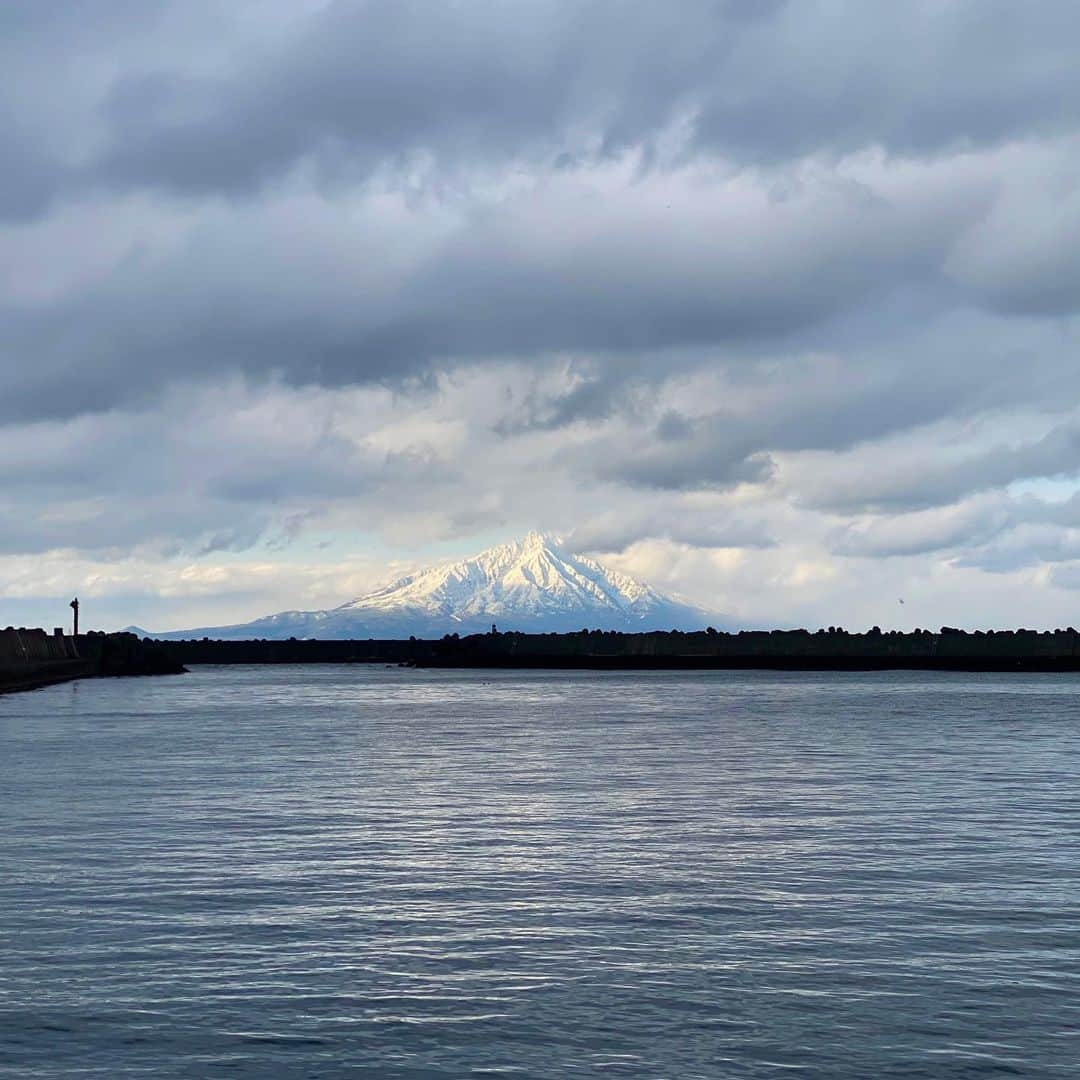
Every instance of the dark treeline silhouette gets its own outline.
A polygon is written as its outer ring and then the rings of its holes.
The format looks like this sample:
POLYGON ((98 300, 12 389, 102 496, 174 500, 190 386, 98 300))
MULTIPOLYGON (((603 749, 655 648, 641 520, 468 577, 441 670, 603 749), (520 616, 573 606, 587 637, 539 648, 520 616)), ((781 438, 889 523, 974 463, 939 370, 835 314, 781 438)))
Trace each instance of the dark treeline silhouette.
POLYGON ((836 626, 816 631, 795 630, 719 632, 711 628, 697 632, 670 631, 633 634, 585 629, 576 633, 530 634, 498 631, 461 637, 455 634, 438 639, 360 640, 217 641, 208 639, 162 643, 172 657, 183 663, 392 663, 434 667, 656 669, 761 668, 783 670, 873 670, 896 669, 1000 671, 1080 671, 1080 635, 1072 628, 1052 631, 1016 630, 966 632, 946 626, 935 632, 927 630, 850 633, 836 626))

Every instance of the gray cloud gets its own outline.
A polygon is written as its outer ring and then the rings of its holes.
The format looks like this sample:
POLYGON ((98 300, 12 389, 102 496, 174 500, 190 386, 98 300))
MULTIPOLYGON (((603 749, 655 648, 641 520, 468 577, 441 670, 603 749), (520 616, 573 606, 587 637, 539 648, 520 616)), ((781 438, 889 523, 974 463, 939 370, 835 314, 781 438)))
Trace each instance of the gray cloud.
POLYGON ((1051 579, 1054 585, 1060 588, 1074 591, 1080 588, 1080 562, 1072 562, 1067 564, 1054 567, 1051 572, 1051 579))
MULTIPOLYGON (((986 413, 1008 400, 1047 402, 1037 369, 1023 373, 1020 386, 1009 375, 1014 360, 1008 352, 982 357, 982 367, 951 364, 940 356, 940 346, 916 333, 885 354, 867 354, 843 363, 834 357, 798 357, 769 362, 746 360, 726 366, 729 391, 713 387, 708 396, 688 397, 691 413, 669 408, 655 415, 656 387, 620 383, 632 400, 620 404, 621 415, 633 416, 633 428, 615 438, 607 431, 566 451, 584 469, 637 486, 687 490, 769 480, 776 472, 771 454, 838 453, 947 421, 986 413), (714 411, 700 412, 716 396, 722 405, 714 411)), ((828 511, 851 513, 883 509, 908 510, 951 502, 973 493, 1024 478, 1060 475, 1074 469, 1075 438, 1070 421, 1029 445, 999 446, 958 461, 935 450, 885 448, 849 456, 837 467, 798 470, 794 497, 804 505, 828 511)), ((1046 366, 1060 369, 1061 355, 1052 356, 1046 366)), ((604 380, 588 384, 598 394, 604 380)))
POLYGON ((859 189, 821 182, 778 204, 754 180, 690 178, 627 186, 624 171, 613 169, 588 182, 574 176, 476 213, 431 206, 424 214, 365 202, 357 209, 305 198, 224 216, 212 209, 156 250, 134 250, 104 273, 49 304, 13 306, 4 313, 11 355, 36 357, 34 365, 12 365, 0 373, 0 416, 55 415, 101 407, 227 368, 254 373, 281 372, 297 384, 339 385, 401 376, 472 360, 578 351, 614 358, 681 347, 736 346, 783 337, 887 293, 912 277, 970 216, 970 206, 951 195, 928 206, 900 192, 893 202, 870 199, 859 189), (659 200, 685 198, 677 209, 659 200))
POLYGON ((328 173, 367 176, 387 159, 397 164, 414 153, 436 153, 443 167, 485 158, 617 149, 654 140, 679 114, 688 114, 696 146, 753 160, 788 158, 823 149, 836 153, 878 144, 898 153, 926 153, 995 143, 1018 133, 1056 134, 1076 124, 1080 86, 1070 46, 1078 30, 1076 8, 1063 0, 1020 8, 1003 0, 949 4, 915 3, 885 10, 823 3, 722 4, 709 0, 628 8, 615 0, 530 2, 510 17, 490 3, 451 7, 429 0, 388 3, 337 2, 296 23, 282 39, 244 52, 236 70, 204 76, 175 61, 123 74, 112 87, 105 114, 110 146, 97 165, 107 181, 198 192, 248 190, 310 158, 328 173))
POLYGON ((379 447, 361 437, 349 438, 335 427, 333 410, 325 400, 305 401, 280 390, 253 391, 229 382, 196 394, 174 396, 164 411, 112 412, 65 423, 40 423, 16 430, 8 441, 0 484, 0 554, 28 553, 56 548, 118 551, 143 544, 189 553, 244 549, 295 532, 299 523, 317 517, 310 508, 377 498, 392 502, 396 488, 416 484, 445 484, 455 479, 459 469, 420 439, 400 448, 379 447))
MULTIPOLYGON (((232 19, 205 5, 139 7, 113 0, 91 30, 63 3, 15 18, 8 55, 33 87, 33 64, 70 57, 75 103, 49 92, 9 105, 15 142, 0 205, 32 217, 56 200, 84 208, 66 241, 77 250, 96 243, 120 208, 140 199, 151 243, 138 234, 95 274, 64 286, 65 258, 35 268, 49 298, 2 309, 8 361, 0 372, 0 421, 65 415, 147 400, 169 385, 232 370, 330 386, 400 378, 492 358, 574 352, 607 358, 618 372, 647 352, 830 344, 853 332, 897 333, 896 296, 919 295, 924 318, 968 301, 1000 310, 1057 315, 1075 308, 1074 253, 1062 239, 1076 210, 1072 145, 994 154, 1009 133, 1054 140, 1074 124, 1061 38, 1077 21, 1071 7, 1050 2, 1025 15, 1023 37, 1007 36, 1018 16, 1009 5, 908 6, 891 12, 844 11, 844 40, 828 5, 694 3, 636 9, 631 19, 619 3, 531 3, 510 20, 480 4, 456 8, 417 0, 268 8, 255 34, 246 6, 232 19), (864 160, 837 167, 836 154, 881 149, 915 158, 864 160), (914 76, 933 60, 949 84, 914 76), (1042 227, 1031 237, 1027 207, 1037 200, 1042 227)), ((569 405, 577 413, 591 390, 583 385, 569 405)))
POLYGON ((622 552, 643 538, 662 539, 699 548, 770 548, 776 545, 772 526, 758 514, 727 515, 718 521, 714 513, 672 507, 668 512, 637 515, 630 513, 594 517, 570 535, 566 541, 572 549, 583 552, 622 552))
POLYGON ((672 6, 614 0, 445 3, 435 0, 141 1, 42 0, 0 12, 0 425, 7 453, 0 483, 0 590, 5 559, 73 546, 111 566, 133 547, 163 559, 303 548, 362 530, 419 547, 541 526, 572 532, 577 544, 635 559, 639 540, 681 551, 684 573, 706 575, 748 551, 746 590, 835 590, 846 565, 939 566, 959 575, 1028 576, 1032 588, 1067 590, 1078 549, 1077 327, 1080 314, 1080 71, 1074 61, 1080 14, 1068 0, 1023 5, 997 0, 868 5, 827 0, 691 0, 672 6))
POLYGON ((947 511, 919 511, 845 525, 834 533, 830 541, 831 549, 842 555, 874 558, 921 555, 953 550, 960 547, 983 545, 999 535, 1013 523, 1007 508, 997 503, 976 501, 947 511))
POLYGON ((878 471, 863 469, 849 476, 832 478, 811 499, 816 506, 838 512, 907 511, 947 505, 974 493, 1005 487, 1017 481, 1032 478, 1073 477, 1080 473, 1080 428, 1074 420, 1054 428, 1039 439, 1015 445, 996 445, 987 450, 956 460, 943 460, 940 453, 927 457, 920 455, 879 465, 878 471))

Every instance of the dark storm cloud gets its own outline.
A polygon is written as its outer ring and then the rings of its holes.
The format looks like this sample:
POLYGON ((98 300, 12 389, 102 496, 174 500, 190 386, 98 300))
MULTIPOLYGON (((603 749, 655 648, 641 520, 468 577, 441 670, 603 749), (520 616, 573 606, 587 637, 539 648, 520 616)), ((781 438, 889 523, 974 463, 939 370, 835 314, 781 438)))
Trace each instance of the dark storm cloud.
POLYGON ((0 221, 21 220, 37 217, 51 202, 61 181, 61 168, 52 157, 19 127, 18 123, 0 113, 0 158, 4 163, 0 191, 0 221))
POLYGON ((606 152, 654 139, 681 110, 691 115, 696 146, 752 160, 786 158, 823 149, 838 153, 876 144, 901 153, 929 153, 1070 128, 1080 115, 1080 80, 1072 49, 1079 25, 1075 5, 1062 0, 1022 6, 1005 0, 872 6, 816 2, 750 5, 691 0, 675 5, 629 5, 621 0, 452 5, 432 0, 396 0, 392 3, 337 2, 299 24, 285 43, 242 52, 236 71, 210 78, 195 77, 180 63, 126 73, 116 81, 105 108, 110 147, 96 165, 108 181, 192 191, 238 191, 259 185, 309 156, 329 170, 362 175, 420 150, 445 156, 450 163, 525 153, 574 153, 584 131, 606 152))
POLYGON ((614 467, 600 471, 599 475, 639 488, 675 491, 689 491, 704 488, 729 488, 744 483, 760 483, 769 479, 775 471, 774 461, 767 453, 757 453, 733 459, 717 453, 714 447, 707 442, 698 445, 690 444, 678 450, 669 449, 665 452, 654 452, 635 458, 631 456, 614 467))
POLYGON ((554 392, 530 384, 507 412, 494 421, 493 429, 497 434, 510 437, 533 431, 553 431, 581 422, 593 422, 605 420, 618 412, 633 411, 634 398, 644 385, 652 381, 653 367, 646 356, 636 354, 625 357, 619 366, 577 362, 569 365, 568 374, 576 380, 572 387, 554 392))
POLYGON ((902 196, 890 204, 854 188, 815 183, 776 204, 755 182, 730 181, 730 206, 704 183, 675 182, 674 192, 627 184, 618 170, 589 184, 575 179, 553 182, 542 193, 505 201, 487 211, 434 219, 429 237, 423 215, 407 214, 381 225, 370 209, 360 222, 320 203, 281 208, 234 215, 189 228, 183 243, 161 253, 137 253, 53 304, 10 308, 4 315, 11 354, 35 357, 35 364, 0 371, 0 418, 64 414, 150 394, 165 384, 227 370, 282 373, 296 383, 343 384, 396 377, 469 360, 580 351, 606 356, 621 370, 618 358, 652 350, 790 339, 798 330, 846 313, 929 273, 972 214, 970 202, 950 195, 930 205, 902 196), (677 207, 656 200, 684 197, 677 207))
POLYGON ((185 0, 184 5, 136 0, 94 0, 86 5, 65 0, 36 0, 32 3, 0 5, 0 157, 0 224, 35 220, 58 199, 83 197, 93 187, 105 136, 98 115, 115 86, 146 65, 182 66, 191 61, 193 51, 208 46, 221 25, 212 5, 200 0, 185 0))
MULTIPOLYGON (((0 180, 0 205, 13 219, 40 216, 48 206, 118 198, 179 197, 195 216, 183 240, 160 254, 139 251, 46 300, 2 309, 6 358, 0 376, 0 423, 149 400, 169 383, 235 370, 330 385, 389 379, 488 357, 580 351, 620 358, 648 351, 785 341, 917 287, 947 307, 957 286, 991 307, 1058 314, 1076 306, 1075 256, 1049 215, 1043 242, 1016 267, 999 238, 1017 228, 1015 208, 985 222, 996 185, 980 174, 882 183, 852 176, 802 176, 793 160, 868 148, 930 156, 1070 130, 1080 114, 1080 79, 1066 44, 1080 23, 1073 4, 925 3, 888 7, 818 3, 631 5, 614 0, 453 5, 425 0, 238 7, 232 17, 209 5, 146 5, 108 0, 89 19, 79 4, 49 3, 4 16, 10 35, 1 52, 17 75, 0 100, 9 164, 0 180), (374 239, 348 208, 330 202, 320 211, 369 265, 329 243, 326 222, 311 228, 312 206, 289 207, 290 191, 370 196, 372 179, 394 191, 416 186, 427 201, 374 239), (505 180, 519 171, 540 176, 560 158, 576 163, 535 190, 478 201, 469 194, 478 168, 505 180), (681 181, 666 178, 717 153, 726 171, 681 181), (611 171, 629 149, 645 172, 611 171)), ((107 200, 70 243, 92 246, 110 218, 107 200)), ((566 414, 605 405, 583 386, 566 414)))
POLYGON ((442 168, 540 155, 551 161, 653 144, 673 120, 685 116, 695 147, 749 161, 777 161, 819 151, 841 153, 869 146, 918 155, 1072 130, 1080 116, 1080 79, 1073 53, 1080 17, 1069 0, 1020 5, 1003 0, 868 6, 815 0, 799 3, 687 0, 677 5, 629 5, 622 0, 538 0, 508 7, 494 2, 452 5, 435 0, 339 1, 314 10, 275 4, 239 5, 232 20, 208 3, 151 4, 104 0, 88 8, 69 1, 10 6, 0 17, 8 58, 21 59, 22 81, 7 94, 34 123, 43 146, 70 114, 94 126, 96 138, 57 174, 55 185, 96 182, 203 194, 248 192, 309 159, 349 184, 388 164, 399 167, 419 153, 436 155, 442 168), (42 92, 63 71, 67 95, 42 92))

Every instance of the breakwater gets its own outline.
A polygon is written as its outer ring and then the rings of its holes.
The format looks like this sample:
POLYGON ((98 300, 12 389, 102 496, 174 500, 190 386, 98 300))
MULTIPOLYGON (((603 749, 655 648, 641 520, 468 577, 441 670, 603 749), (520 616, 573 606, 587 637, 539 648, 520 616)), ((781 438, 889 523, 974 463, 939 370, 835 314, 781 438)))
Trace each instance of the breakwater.
POLYGON ((43 629, 9 628, 0 631, 0 693, 32 689, 77 678, 181 673, 186 669, 159 643, 141 639, 130 633, 111 634, 93 633, 74 636, 55 632, 49 635, 43 629))
POLYGON ((0 692, 27 689, 93 674, 93 662, 80 653, 77 640, 73 636, 60 634, 49 635, 43 629, 8 628, 0 631, 0 692))
POLYGON ((369 639, 357 640, 341 639, 319 640, 292 639, 284 640, 218 640, 202 639, 160 642, 170 655, 183 664, 297 664, 320 663, 432 663, 447 642, 421 639, 369 639))
POLYGON ((967 632, 946 627, 936 631, 849 633, 841 629, 723 632, 659 632, 636 634, 597 631, 557 634, 492 633, 430 640, 348 640, 230 641, 197 640, 163 643, 173 658, 184 664, 397 663, 434 667, 608 669, 615 670, 692 669, 863 670, 1080 671, 1080 635, 1072 628, 1051 631, 1017 630, 967 632))

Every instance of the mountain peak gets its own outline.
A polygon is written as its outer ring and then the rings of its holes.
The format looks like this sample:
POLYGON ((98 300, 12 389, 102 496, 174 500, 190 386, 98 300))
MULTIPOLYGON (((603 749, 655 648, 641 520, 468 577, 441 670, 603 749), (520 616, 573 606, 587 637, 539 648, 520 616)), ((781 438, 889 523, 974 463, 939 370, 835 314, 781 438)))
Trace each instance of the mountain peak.
POLYGON ((556 548, 560 546, 562 542, 561 538, 550 532, 542 532, 535 530, 530 530, 518 543, 524 548, 528 549, 543 548, 556 548))
POLYGON ((534 632, 564 632, 583 628, 631 631, 655 629, 701 629, 709 619, 708 614, 661 595, 648 585, 569 550, 555 534, 533 530, 521 538, 486 549, 475 556, 419 570, 328 611, 286 612, 243 625, 186 632, 197 636, 244 637, 316 637, 321 638, 439 636, 449 632, 469 633, 487 631, 494 621, 501 629, 534 632))
POLYGON ((510 557, 517 557, 536 554, 542 552, 547 552, 553 555, 558 553, 563 543, 562 538, 553 533, 531 530, 519 539, 512 540, 496 545, 472 557, 479 559, 505 554, 510 557))

